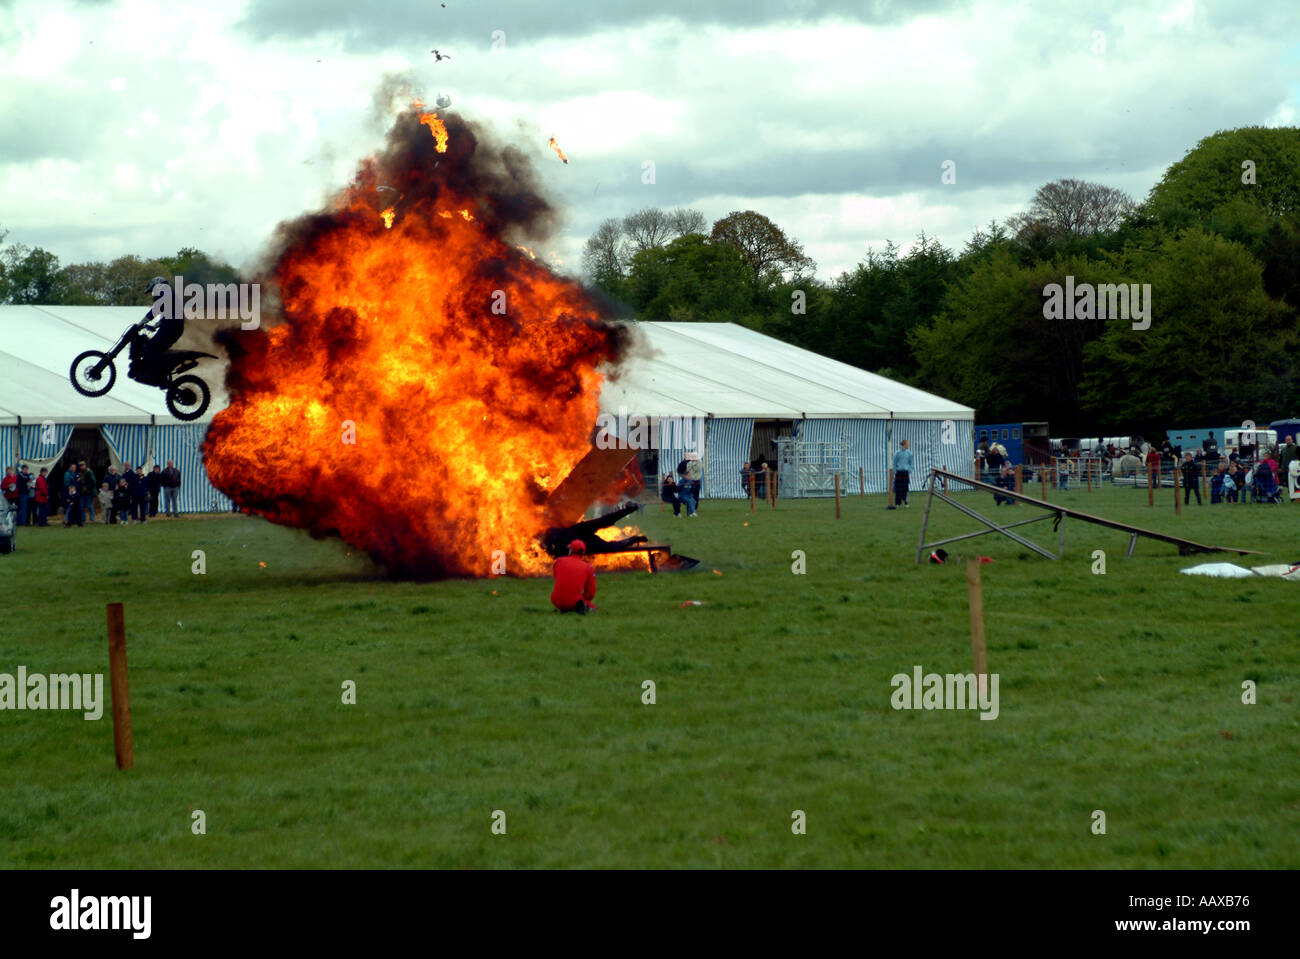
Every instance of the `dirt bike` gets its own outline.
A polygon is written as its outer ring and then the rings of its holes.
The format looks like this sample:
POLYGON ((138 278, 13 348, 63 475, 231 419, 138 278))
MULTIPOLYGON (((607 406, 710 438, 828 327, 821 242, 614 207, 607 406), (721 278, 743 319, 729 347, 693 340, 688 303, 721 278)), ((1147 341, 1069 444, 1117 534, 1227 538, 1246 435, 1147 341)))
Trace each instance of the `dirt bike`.
POLYGON ((97 397, 106 394, 114 385, 116 378, 115 359, 124 348, 131 347, 128 376, 139 383, 164 389, 167 409, 179 420, 193 420, 203 415, 212 399, 206 381, 195 375, 181 375, 197 366, 200 358, 218 358, 209 353, 185 350, 169 350, 162 357, 162 367, 167 371, 155 376, 138 375, 135 370, 141 361, 138 353, 148 341, 145 331, 154 318, 147 314, 142 320, 128 328, 109 352, 90 350, 82 353, 75 358, 70 368, 70 379, 73 386, 82 396, 97 397))

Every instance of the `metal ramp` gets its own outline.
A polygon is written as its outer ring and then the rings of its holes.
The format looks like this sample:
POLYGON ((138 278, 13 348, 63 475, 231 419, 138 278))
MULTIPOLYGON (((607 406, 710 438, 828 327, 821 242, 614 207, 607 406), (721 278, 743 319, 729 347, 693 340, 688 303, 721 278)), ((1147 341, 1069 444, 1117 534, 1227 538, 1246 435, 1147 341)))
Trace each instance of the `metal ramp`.
POLYGON ((1150 538, 1177 546, 1180 555, 1217 552, 1233 552, 1241 555, 1256 554, 1260 551, 1207 545, 1099 517, 936 468, 932 469, 927 481, 928 490, 916 558, 918 564, 923 562, 928 550, 950 543, 996 532, 1006 536, 1022 546, 1049 559, 1056 560, 1064 555, 1065 537, 1064 520, 1068 517, 1129 533, 1130 537, 1126 555, 1132 557, 1138 537, 1150 538), (1006 524, 997 523, 954 499, 939 487, 939 480, 964 483, 968 486, 1046 510, 1046 514, 1006 524), (937 498, 990 528, 929 543, 925 541, 932 502, 937 498), (1052 519, 1054 515, 1053 530, 1059 532, 1059 551, 1055 554, 1013 532, 1014 528, 1052 519))

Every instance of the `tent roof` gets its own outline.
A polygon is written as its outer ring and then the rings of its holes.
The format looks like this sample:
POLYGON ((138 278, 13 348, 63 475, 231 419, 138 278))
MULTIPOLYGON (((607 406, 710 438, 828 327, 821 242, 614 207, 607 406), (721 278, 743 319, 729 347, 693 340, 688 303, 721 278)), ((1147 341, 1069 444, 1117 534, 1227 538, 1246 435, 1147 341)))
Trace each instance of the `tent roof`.
MULTIPOLYGON (((124 351, 117 360, 117 379, 109 394, 96 398, 83 397, 71 386, 68 373, 73 359, 84 350, 109 350, 127 326, 144 316, 145 307, 55 306, 0 306, 0 424, 52 422, 84 424, 154 422, 165 425, 180 422, 168 413, 162 391, 136 383, 126 377, 127 358, 124 351)), ((213 391, 213 403, 201 421, 207 421, 228 402, 212 361, 208 361, 196 371, 205 377, 213 391)))
POLYGON ((974 409, 730 323, 642 322, 634 324, 642 340, 619 369, 611 371, 601 395, 602 412, 663 416, 747 417, 779 419, 820 418, 890 418, 932 420, 971 420, 974 409))
MULTIPOLYGON (((762 419, 836 418, 973 419, 973 409, 730 323, 634 322, 638 338, 629 356, 604 384, 600 405, 603 412, 664 416, 752 417, 762 419)), ((119 357, 117 381, 108 395, 92 399, 79 395, 67 377, 72 358, 87 349, 108 350, 125 328, 143 315, 143 307, 53 306, 0 306, 0 424, 53 422, 82 424, 147 422, 178 423, 167 411, 162 391, 141 385, 126 378, 126 356, 119 357)), ((220 362, 213 360, 198 368, 213 390, 213 400, 204 421, 228 404, 220 362)))

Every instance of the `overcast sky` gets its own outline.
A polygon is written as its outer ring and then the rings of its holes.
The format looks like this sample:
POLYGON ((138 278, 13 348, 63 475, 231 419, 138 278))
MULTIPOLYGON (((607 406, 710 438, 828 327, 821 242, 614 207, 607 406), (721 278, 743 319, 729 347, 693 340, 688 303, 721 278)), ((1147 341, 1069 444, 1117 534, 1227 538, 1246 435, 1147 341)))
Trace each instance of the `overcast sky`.
POLYGON ((135 253, 159 256, 192 244, 241 265, 257 255, 275 223, 318 206, 383 139, 373 101, 386 73, 406 74, 428 100, 445 93, 456 109, 531 148, 566 221, 550 252, 576 272, 584 239, 599 221, 646 206, 698 208, 712 221, 736 209, 758 209, 802 241, 824 279, 850 268, 888 238, 907 246, 922 229, 958 250, 976 227, 1021 211, 1038 185, 1063 176, 1099 181, 1142 198, 1168 165, 1215 130, 1248 125, 1297 125, 1300 112, 1300 4, 1187 0, 815 2, 811 0, 464 0, 203 2, 0 0, 0 228, 13 240, 46 247, 66 263, 135 253), (571 159, 566 167, 545 147, 552 134, 571 159), (940 182, 946 160, 956 163, 956 184, 940 182), (642 183, 646 160, 654 164, 655 183, 642 183))

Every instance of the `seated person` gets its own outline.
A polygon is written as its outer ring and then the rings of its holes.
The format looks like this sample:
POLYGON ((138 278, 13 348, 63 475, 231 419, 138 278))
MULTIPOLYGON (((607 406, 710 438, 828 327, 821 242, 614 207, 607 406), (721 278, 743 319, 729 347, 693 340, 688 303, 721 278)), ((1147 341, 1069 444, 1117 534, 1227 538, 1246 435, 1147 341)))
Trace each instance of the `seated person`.
POLYGON ((702 483, 698 480, 692 480, 688 478, 681 478, 678 483, 679 492, 678 494, 682 504, 686 506, 689 517, 694 518, 697 514, 699 496, 702 483))
POLYGON ((671 473, 664 474, 661 484, 661 500, 665 503, 672 505, 675 517, 680 515, 681 505, 678 488, 671 473))
POLYGON ((583 540, 575 539, 569 545, 569 555, 557 559, 554 565, 554 586, 549 599, 559 612, 575 612, 585 615, 588 610, 597 608, 592 602, 596 591, 595 568, 584 559, 586 548, 583 540))

